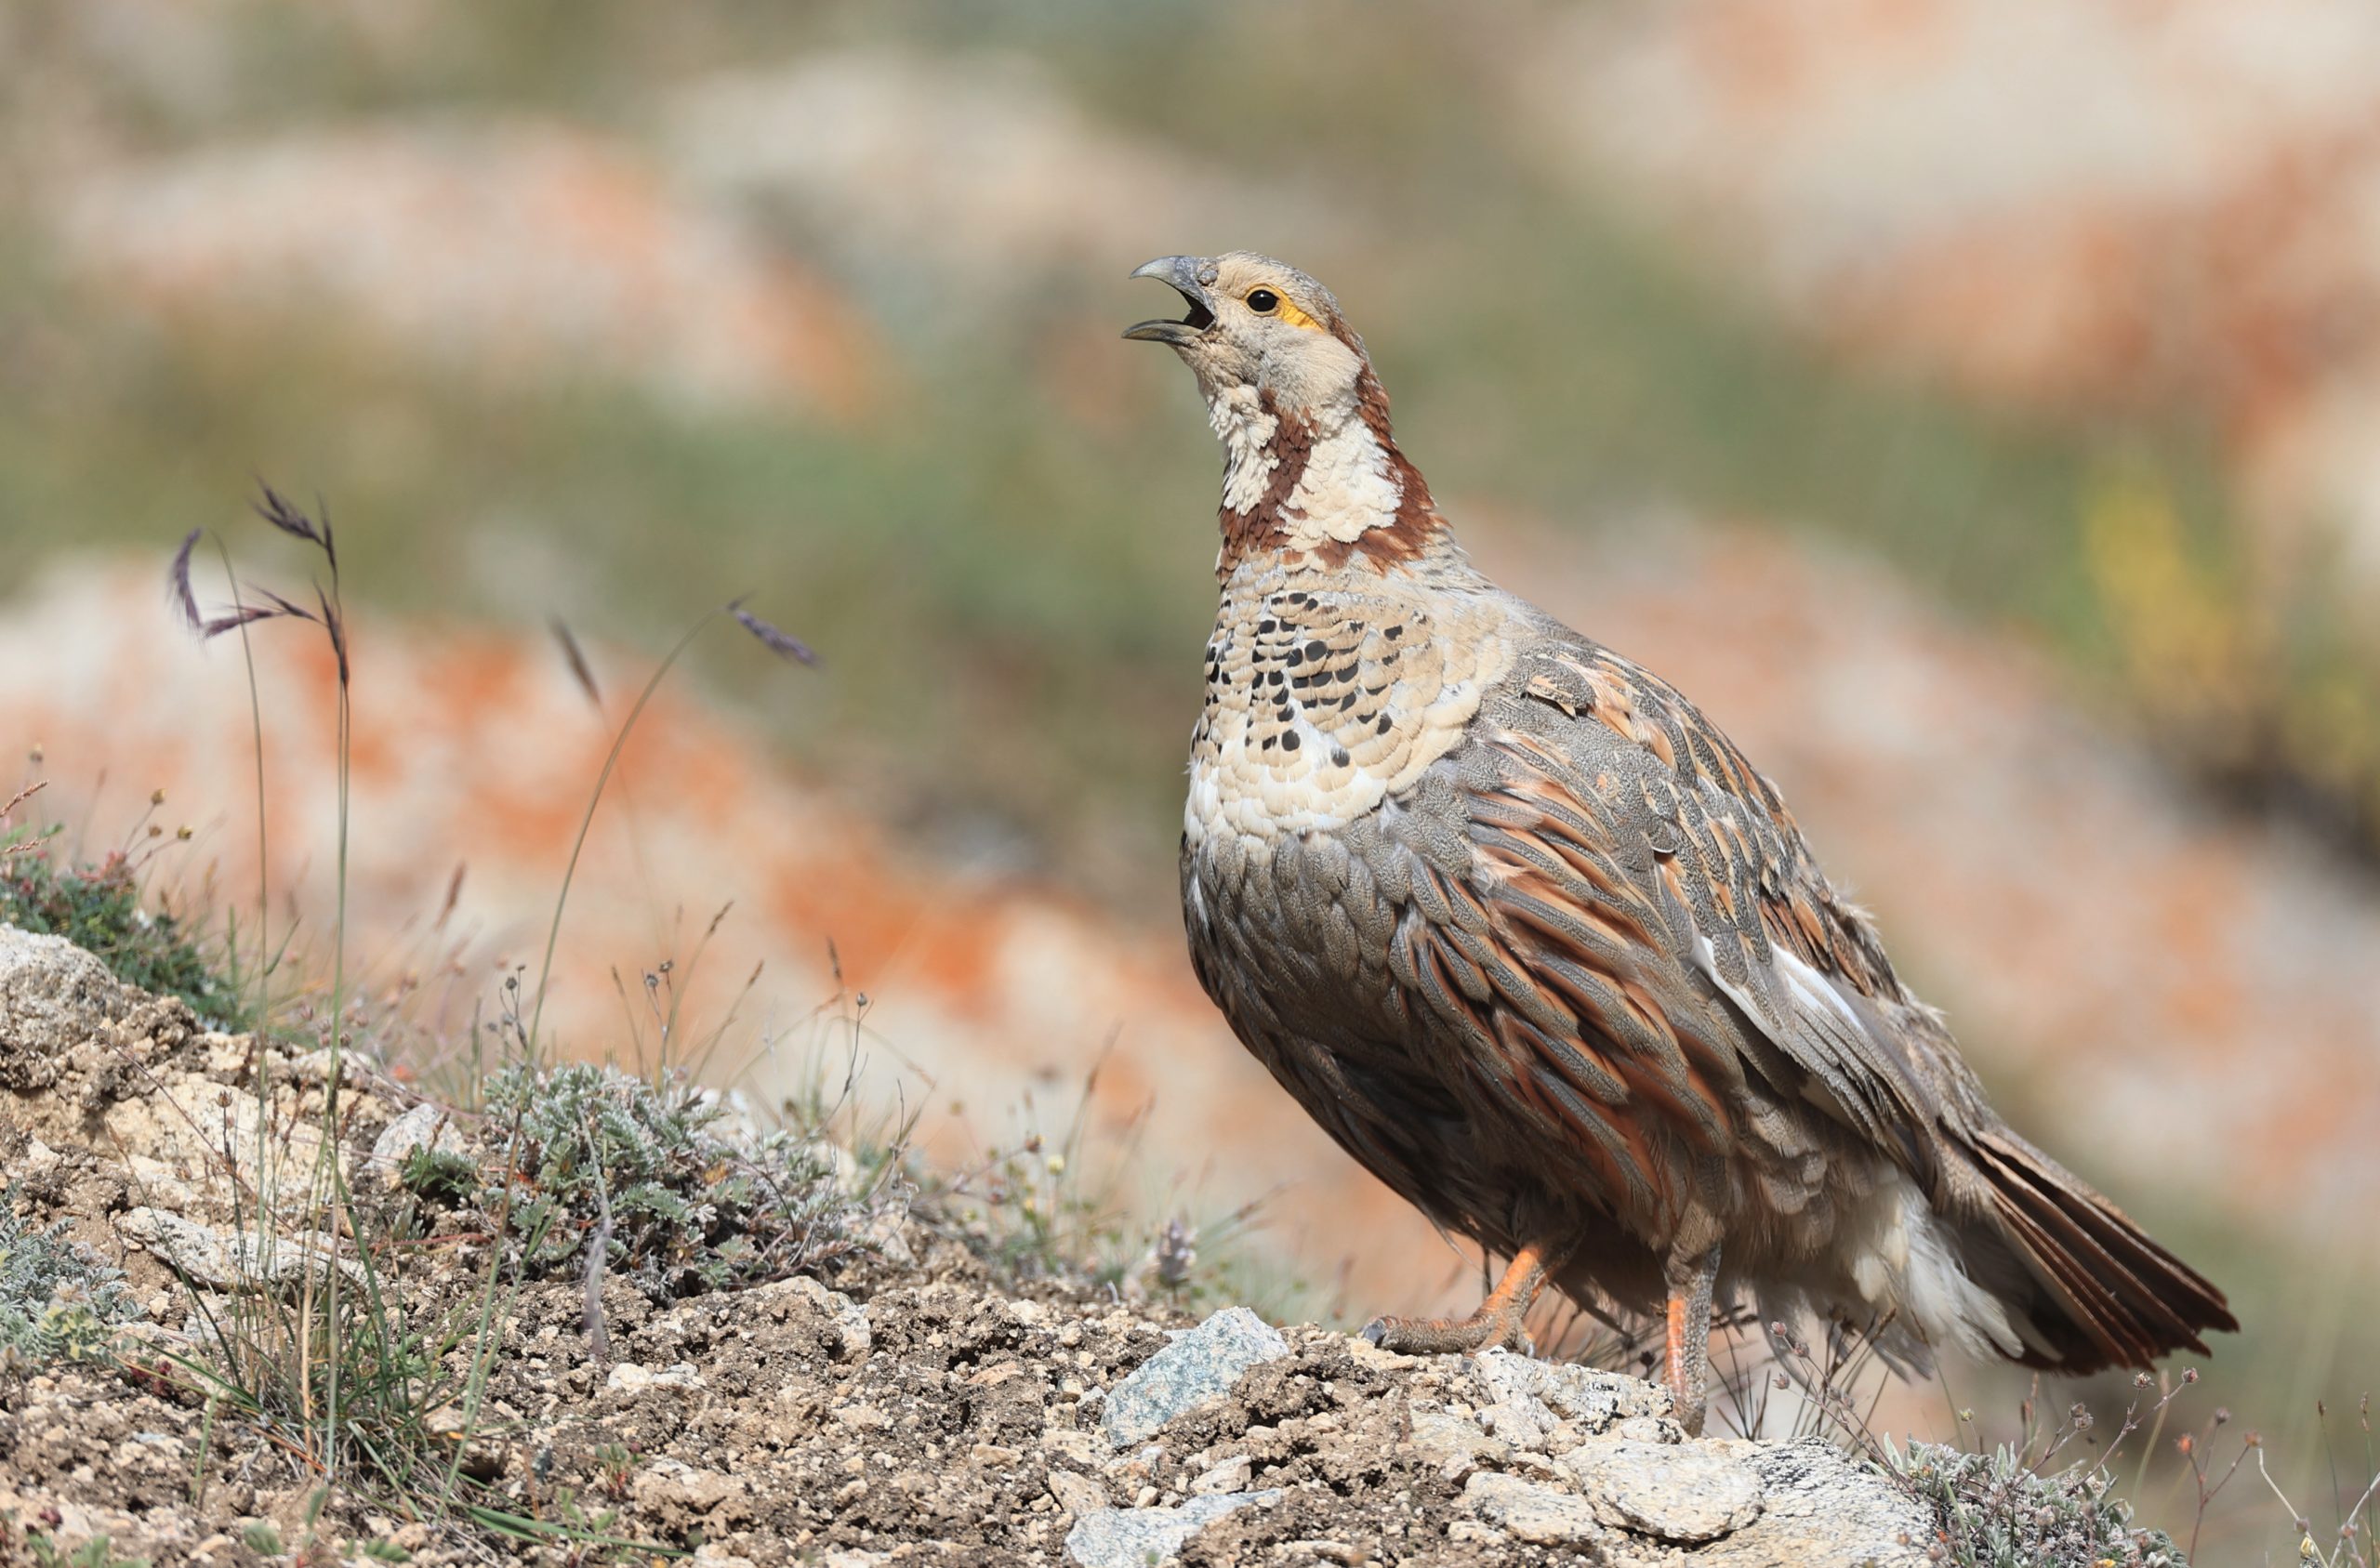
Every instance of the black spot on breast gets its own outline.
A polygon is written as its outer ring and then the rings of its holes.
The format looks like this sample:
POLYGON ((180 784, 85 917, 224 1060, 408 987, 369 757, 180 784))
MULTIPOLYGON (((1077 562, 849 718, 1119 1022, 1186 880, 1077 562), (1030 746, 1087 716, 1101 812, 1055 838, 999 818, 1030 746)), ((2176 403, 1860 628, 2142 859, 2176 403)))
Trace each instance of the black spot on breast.
POLYGON ((1334 766, 1344 767, 1349 766, 1351 760, 1349 753, 1342 747, 1334 747, 1331 755, 1334 766))
POLYGON ((1384 735, 1389 732, 1392 726, 1392 716, 1388 714, 1382 714, 1378 719, 1375 730, 1376 734, 1384 735))
POLYGON ((1281 738, 1282 748, 1287 751, 1295 751, 1300 749, 1301 738, 1298 732, 1291 731, 1285 733, 1281 738))

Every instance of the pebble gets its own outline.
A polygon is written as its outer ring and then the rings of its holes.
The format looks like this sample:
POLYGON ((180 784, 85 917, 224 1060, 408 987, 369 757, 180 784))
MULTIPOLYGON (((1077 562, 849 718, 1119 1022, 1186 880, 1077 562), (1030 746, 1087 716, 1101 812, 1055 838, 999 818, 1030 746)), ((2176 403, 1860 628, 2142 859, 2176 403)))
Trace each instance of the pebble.
POLYGON ((1048 1482, 1051 1494, 1060 1508, 1069 1514, 1078 1518, 1091 1512, 1108 1508, 1108 1497, 1104 1488, 1088 1477, 1071 1471, 1053 1469, 1050 1472, 1048 1482))
POLYGON ((1252 1475, 1252 1462, 1247 1456, 1237 1456, 1224 1460, 1207 1469, 1191 1482, 1189 1490, 1194 1495, 1216 1495, 1238 1492, 1246 1488, 1252 1475))
POLYGON ((634 1363, 623 1362, 615 1364, 606 1377, 606 1390, 633 1395, 654 1388, 700 1389, 705 1382, 692 1364, 675 1364, 657 1372, 634 1363))

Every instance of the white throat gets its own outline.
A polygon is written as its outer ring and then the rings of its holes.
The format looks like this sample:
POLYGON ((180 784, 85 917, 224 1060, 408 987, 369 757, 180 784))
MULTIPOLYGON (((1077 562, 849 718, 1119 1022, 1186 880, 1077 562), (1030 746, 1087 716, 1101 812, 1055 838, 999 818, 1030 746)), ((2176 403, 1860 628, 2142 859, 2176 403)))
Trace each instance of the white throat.
POLYGON ((1263 409, 1255 388, 1242 385, 1222 390, 1210 398, 1210 424, 1225 448, 1225 465, 1223 505, 1242 515, 1253 508, 1264 494, 1280 459, 1269 447, 1279 423, 1276 417, 1263 409))
MULTIPOLYGON (((1367 532, 1395 521, 1404 490, 1387 448, 1356 412, 1351 396, 1342 405, 1326 409, 1305 454, 1304 467, 1281 510, 1279 524, 1290 547, 1310 550, 1327 542, 1352 543, 1367 532)), ((1271 486, 1282 458, 1272 446, 1280 421, 1262 407, 1255 389, 1240 385, 1220 392, 1210 399, 1210 422, 1226 450, 1223 505, 1243 515, 1257 506, 1271 486)))

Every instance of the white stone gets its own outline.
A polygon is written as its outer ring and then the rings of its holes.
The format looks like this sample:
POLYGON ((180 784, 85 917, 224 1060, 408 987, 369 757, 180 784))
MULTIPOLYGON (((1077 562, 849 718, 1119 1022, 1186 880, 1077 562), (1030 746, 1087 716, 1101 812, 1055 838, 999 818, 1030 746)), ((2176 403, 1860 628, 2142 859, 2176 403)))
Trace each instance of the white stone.
POLYGON ((1189 1489, 1193 1496, 1219 1495, 1238 1492, 1246 1488, 1252 1475, 1252 1462, 1248 1456, 1240 1456, 1223 1460, 1206 1470, 1191 1482, 1189 1489))
POLYGON ((605 1389, 610 1391, 634 1395, 654 1388, 698 1389, 705 1382, 692 1364, 676 1364, 656 1372, 635 1363, 622 1362, 615 1364, 606 1378, 605 1389))

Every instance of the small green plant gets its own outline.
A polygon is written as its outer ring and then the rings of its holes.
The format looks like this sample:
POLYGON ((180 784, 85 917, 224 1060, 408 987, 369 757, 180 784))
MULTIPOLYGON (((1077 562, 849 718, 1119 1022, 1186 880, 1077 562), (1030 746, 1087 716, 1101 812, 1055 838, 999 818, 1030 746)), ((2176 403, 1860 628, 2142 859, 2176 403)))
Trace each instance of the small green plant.
POLYGON ((25 1546, 35 1568, 150 1568, 150 1559, 117 1556, 112 1549, 110 1536, 95 1536, 72 1550, 60 1549, 46 1533, 34 1530, 26 1535, 25 1546))
POLYGON ((249 1549, 264 1556, 277 1557, 283 1554, 284 1547, 278 1531, 271 1522, 258 1522, 246 1526, 242 1535, 242 1541, 249 1549))
POLYGON ((29 1372, 60 1361, 92 1360, 102 1354, 116 1327, 134 1310, 121 1285, 122 1272, 101 1265, 87 1250, 65 1239, 65 1220, 45 1229, 31 1228, 15 1215, 9 1191, 0 1191, 0 1365, 29 1372))
POLYGON ((408 1153, 399 1169, 399 1180, 407 1191, 432 1203, 457 1205, 470 1201, 478 1193, 481 1176, 480 1163, 472 1156, 451 1148, 425 1142, 408 1153))
MULTIPOLYGON (((630 1280, 655 1300, 791 1274, 850 1253, 872 1205, 898 1201, 889 1182, 854 1195, 826 1144, 781 1130, 751 1135, 729 1127, 725 1102, 672 1070, 652 1082, 608 1066, 512 1061, 486 1081, 487 1125, 505 1129, 513 1145, 510 1227, 531 1274, 551 1274, 583 1263, 591 1245, 603 1247, 602 1267, 630 1280)), ((428 1181, 451 1179, 452 1169, 422 1161, 407 1174, 428 1181)), ((502 1201, 498 1170, 478 1202, 493 1213, 502 1201)))
MULTIPOLYGON (((1975 1568, 2188 1568, 2185 1553, 2162 1532, 2134 1527, 2130 1507, 2112 1496, 2115 1479, 2104 1462, 2082 1461, 2044 1474, 2040 1461, 2005 1443, 1986 1454, 1912 1440, 1897 1451, 1887 1438, 1881 1443, 1889 1466, 1940 1518, 1951 1562, 1975 1568)), ((2088 1426, 2079 1405, 2074 1419, 2088 1426)))
POLYGON ((576 1568, 625 1555, 625 1544, 615 1535, 619 1516, 616 1510, 589 1510, 566 1487, 556 1496, 553 1509, 561 1528, 557 1535, 557 1545, 564 1568, 576 1568))
POLYGON ((595 1449, 594 1457, 600 1485, 605 1496, 615 1503, 627 1501, 638 1457, 624 1443, 607 1443, 595 1449))
POLYGON ((237 984, 229 978, 212 945, 169 911, 143 909, 140 879, 147 860, 140 853, 112 852, 95 864, 62 863, 54 851, 57 828, 40 832, 23 829, 1 836, 0 872, 0 921, 34 932, 60 936, 98 956, 121 981, 154 995, 178 996, 210 1025, 237 1031, 251 1022, 237 984))

